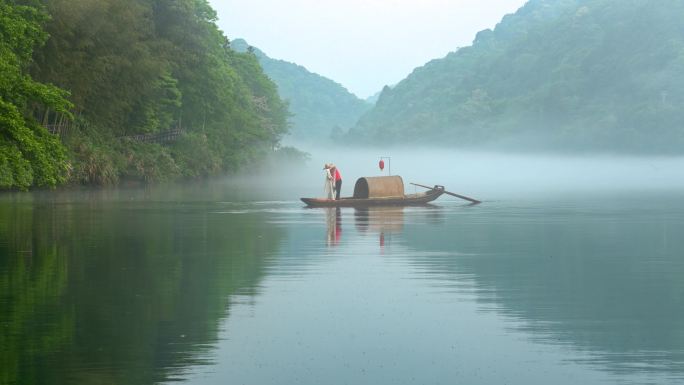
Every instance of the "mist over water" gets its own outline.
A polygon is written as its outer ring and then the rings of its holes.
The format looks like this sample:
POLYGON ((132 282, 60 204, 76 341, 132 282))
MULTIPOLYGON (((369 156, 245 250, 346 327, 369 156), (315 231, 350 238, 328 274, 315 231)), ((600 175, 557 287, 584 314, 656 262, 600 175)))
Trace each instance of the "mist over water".
POLYGON ((586 193, 615 194, 643 191, 684 191, 684 157, 668 157, 589 155, 563 156, 456 150, 448 150, 441 148, 366 148, 358 149, 325 145, 314 146, 306 145, 298 147, 311 154, 311 159, 304 167, 292 165, 281 165, 274 173, 283 179, 280 190, 286 192, 289 199, 299 196, 322 196, 322 164, 332 162, 338 166, 343 176, 343 195, 352 195, 355 179, 365 176, 396 175, 402 176, 407 192, 420 191, 424 189, 408 184, 412 182, 427 185, 444 185, 447 190, 485 200, 512 200, 528 198, 541 199, 586 193), (382 173, 377 165, 381 157, 391 157, 391 161, 385 158, 385 169, 382 173), (293 181, 294 191, 287 187, 293 181))

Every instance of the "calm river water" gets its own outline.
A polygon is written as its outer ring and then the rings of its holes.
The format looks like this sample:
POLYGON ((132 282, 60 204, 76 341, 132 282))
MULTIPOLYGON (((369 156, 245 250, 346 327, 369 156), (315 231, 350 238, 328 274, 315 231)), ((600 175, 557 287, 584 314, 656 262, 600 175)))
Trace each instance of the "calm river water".
MULTIPOLYGON (((338 384, 676 384, 684 380, 684 190, 603 189, 597 192, 495 194, 496 189, 455 192, 484 194, 485 204, 471 207, 451 198, 442 198, 431 207, 370 209, 306 209, 296 199, 300 192, 236 186, 231 181, 173 187, 0 195, 0 384, 338 384)), ((304 191, 319 192, 323 179, 316 178, 304 191)))

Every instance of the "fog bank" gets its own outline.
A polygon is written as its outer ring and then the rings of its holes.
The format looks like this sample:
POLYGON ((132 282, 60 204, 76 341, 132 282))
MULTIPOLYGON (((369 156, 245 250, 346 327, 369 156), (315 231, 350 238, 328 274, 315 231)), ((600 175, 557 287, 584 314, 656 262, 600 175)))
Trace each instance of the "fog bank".
POLYGON ((684 157, 573 156, 529 155, 421 148, 384 150, 364 148, 359 150, 339 147, 314 147, 298 146, 312 155, 306 166, 280 164, 269 178, 277 178, 279 187, 290 199, 300 196, 318 196, 323 194, 323 164, 332 162, 338 166, 343 176, 343 195, 352 195, 355 179, 364 176, 388 175, 390 170, 392 174, 402 176, 407 192, 422 191, 408 184, 412 182, 428 185, 440 184, 446 186, 447 190, 488 200, 497 200, 530 195, 540 196, 564 193, 600 192, 611 193, 663 190, 684 192, 684 157), (385 171, 381 172, 378 166, 379 157, 387 157, 385 171))

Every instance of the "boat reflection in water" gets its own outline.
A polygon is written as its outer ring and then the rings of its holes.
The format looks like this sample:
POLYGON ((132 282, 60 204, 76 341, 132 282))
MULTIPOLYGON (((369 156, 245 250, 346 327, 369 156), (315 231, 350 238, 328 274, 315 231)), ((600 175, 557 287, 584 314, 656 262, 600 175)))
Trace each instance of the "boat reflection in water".
POLYGON ((354 214, 356 230, 362 235, 377 235, 379 242, 379 246, 383 247, 392 242, 392 235, 402 233, 404 225, 404 207, 389 207, 372 207, 356 208, 354 214))
POLYGON ((325 208, 326 213, 327 231, 327 246, 337 246, 341 240, 342 228, 342 219, 341 210, 339 207, 335 208, 325 208))
POLYGON ((361 207, 353 208, 322 208, 325 212, 327 227, 326 244, 330 247, 339 245, 341 241, 343 222, 343 212, 349 213, 353 210, 354 229, 355 233, 346 236, 377 237, 380 247, 391 244, 393 237, 402 233, 408 222, 438 225, 444 222, 443 214, 439 207, 429 206, 418 208, 411 208, 396 206, 361 207))

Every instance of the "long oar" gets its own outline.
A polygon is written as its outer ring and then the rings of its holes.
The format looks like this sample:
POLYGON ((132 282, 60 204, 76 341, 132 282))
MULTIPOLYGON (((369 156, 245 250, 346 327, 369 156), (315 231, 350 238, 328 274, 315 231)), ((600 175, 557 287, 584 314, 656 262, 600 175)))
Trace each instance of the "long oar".
MULTIPOLYGON (((474 204, 478 204, 482 202, 476 199, 461 195, 451 192, 444 190, 444 193, 462 199, 469 201, 474 204)), ((431 190, 435 188, 433 187, 432 187, 415 183, 410 183, 410 184, 421 187, 426 188, 431 190)))

